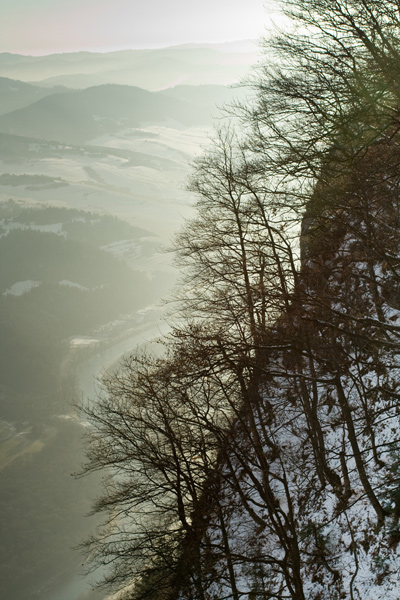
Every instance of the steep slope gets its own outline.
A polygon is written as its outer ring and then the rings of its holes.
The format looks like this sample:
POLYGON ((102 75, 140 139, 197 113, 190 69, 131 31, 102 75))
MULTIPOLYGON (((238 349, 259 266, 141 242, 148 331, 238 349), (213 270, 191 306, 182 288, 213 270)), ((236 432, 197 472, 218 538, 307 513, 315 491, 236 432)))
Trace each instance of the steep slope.
POLYGON ((251 185, 241 162, 236 171, 226 144, 198 162, 193 186, 200 194, 196 218, 189 221, 177 241, 180 263, 187 273, 180 296, 181 314, 190 318, 167 337, 168 352, 162 358, 132 354, 116 373, 104 377, 106 395, 87 414, 94 426, 89 453, 91 470, 117 465, 122 475, 113 479, 113 491, 103 490, 96 510, 110 509, 107 526, 111 526, 115 511, 129 506, 124 524, 131 535, 111 539, 113 532, 89 540, 86 546, 104 561, 116 560, 118 568, 109 581, 132 591, 131 582, 136 580, 133 596, 141 600, 153 594, 158 598, 317 600, 397 600, 400 557, 400 456, 399 445, 400 415, 400 213, 399 190, 400 132, 395 124, 344 166, 339 153, 328 153, 336 163, 323 172, 305 212, 309 224, 301 261, 293 258, 293 226, 287 218, 287 207, 264 203, 263 190, 251 185))
POLYGON ((254 372, 253 390, 225 442, 219 470, 219 492, 205 505, 212 515, 200 545, 204 554, 203 581, 205 597, 265 597, 315 600, 360 598, 364 600, 397 600, 400 553, 399 515, 399 474, 400 306, 399 175, 400 133, 391 131, 360 155, 345 177, 341 176, 320 185, 309 211, 308 239, 303 248, 303 267, 289 308, 263 338, 261 369, 254 372), (214 561, 212 578, 205 566, 211 555, 214 561))

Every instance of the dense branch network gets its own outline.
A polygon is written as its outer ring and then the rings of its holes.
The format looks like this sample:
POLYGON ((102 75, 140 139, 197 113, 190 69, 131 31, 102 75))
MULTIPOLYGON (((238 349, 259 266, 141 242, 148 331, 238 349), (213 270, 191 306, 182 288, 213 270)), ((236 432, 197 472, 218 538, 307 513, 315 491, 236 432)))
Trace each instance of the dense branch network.
POLYGON ((218 131, 209 152, 196 161, 188 187, 198 195, 196 213, 175 240, 175 252, 184 276, 173 303, 179 323, 165 339, 163 356, 132 355, 104 381, 104 392, 97 405, 86 411, 93 425, 89 435, 88 470, 106 469, 106 488, 93 509, 108 513, 104 528, 86 544, 98 563, 110 566, 106 582, 121 589, 121 599, 280 599, 303 600, 372 598, 377 585, 388 600, 398 598, 392 575, 398 569, 400 532, 399 459, 400 218, 399 47, 399 5, 393 0, 285 0, 284 6, 298 29, 266 41, 266 59, 251 85, 257 94, 254 104, 233 109, 240 122, 239 130, 229 126, 218 131))

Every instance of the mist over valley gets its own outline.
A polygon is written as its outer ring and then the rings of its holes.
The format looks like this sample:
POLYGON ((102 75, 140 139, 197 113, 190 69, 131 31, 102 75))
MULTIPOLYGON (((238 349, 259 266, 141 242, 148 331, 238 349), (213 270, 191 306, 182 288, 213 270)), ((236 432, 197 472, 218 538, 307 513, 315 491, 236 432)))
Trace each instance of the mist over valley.
POLYGON ((0 596, 9 600, 98 600, 105 596, 91 591, 88 579, 81 579, 82 557, 74 549, 95 526, 95 518, 86 518, 96 487, 96 477, 75 480, 71 474, 78 471, 83 458, 81 440, 84 428, 73 403, 85 401, 102 366, 111 366, 122 353, 154 336, 160 329, 160 300, 167 295, 178 275, 164 250, 183 219, 192 215, 192 196, 184 189, 191 159, 202 150, 220 106, 243 93, 227 86, 241 77, 254 57, 241 46, 222 47, 180 47, 148 51, 124 51, 112 53, 82 53, 36 57, 0 53, 0 481, 1 491, 0 596))

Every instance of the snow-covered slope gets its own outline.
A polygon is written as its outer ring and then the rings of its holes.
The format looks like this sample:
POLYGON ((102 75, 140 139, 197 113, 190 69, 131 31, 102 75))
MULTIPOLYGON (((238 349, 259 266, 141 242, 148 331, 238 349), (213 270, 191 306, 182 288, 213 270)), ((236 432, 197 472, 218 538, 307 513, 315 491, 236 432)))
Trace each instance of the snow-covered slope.
POLYGON ((399 178, 397 163, 400 153, 400 135, 383 138, 362 154, 345 176, 321 184, 309 206, 307 240, 303 240, 302 267, 289 310, 285 312, 266 335, 245 407, 226 438, 220 465, 219 509, 211 511, 201 544, 202 557, 213 556, 212 578, 204 571, 206 598, 288 598, 299 600, 398 600, 400 585, 400 454, 399 439, 400 357, 400 297, 399 178))

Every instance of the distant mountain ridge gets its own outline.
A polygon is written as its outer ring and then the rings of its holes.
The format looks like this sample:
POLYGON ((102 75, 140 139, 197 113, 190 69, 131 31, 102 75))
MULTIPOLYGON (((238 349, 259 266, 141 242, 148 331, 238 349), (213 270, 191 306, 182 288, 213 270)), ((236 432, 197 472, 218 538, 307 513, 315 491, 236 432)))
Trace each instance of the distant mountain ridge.
POLYGON ((17 80, 3 77, 0 77, 0 115, 22 108, 48 95, 56 93, 67 92, 67 88, 60 86, 49 88, 45 88, 37 86, 17 80))
MULTIPOLYGON (((140 89, 126 86, 104 85, 74 92, 51 94, 26 107, 14 111, 0 117, 0 131, 30 137, 49 139, 72 143, 80 143, 107 133, 112 133, 123 127, 136 127, 145 122, 166 122, 169 118, 185 125, 197 120, 189 103, 185 101, 140 89)), ((201 119, 197 119, 200 124, 201 119)))
MULTIPOLYGON (((58 90, 43 96, 34 102, 0 116, 0 132, 10 134, 33 138, 58 141, 73 144, 81 144, 105 134, 111 134, 126 128, 135 128, 147 123, 175 123, 182 126, 208 126, 211 122, 211 113, 216 112, 215 102, 222 104, 230 100, 238 92, 222 86, 201 86, 197 88, 188 86, 179 86, 164 92, 151 92, 136 87, 108 84, 89 88, 82 90, 58 90)), ((22 103, 35 96, 40 88, 26 84, 21 84, 22 103)), ((7 100, 9 94, 2 93, 2 83, 12 81, 2 78, 0 82, 0 113, 4 96, 7 100)), ((20 82, 12 84, 18 87, 20 82)))
POLYGON ((34 83, 47 87, 58 85, 82 89, 88 87, 110 83, 135 86, 154 91, 180 84, 198 85, 203 84, 217 84, 228 85, 240 80, 257 58, 257 51, 249 51, 253 45, 247 41, 224 45, 188 45, 148 50, 125 50, 103 53, 79 52, 35 57, 0 52, 0 76, 34 83))

